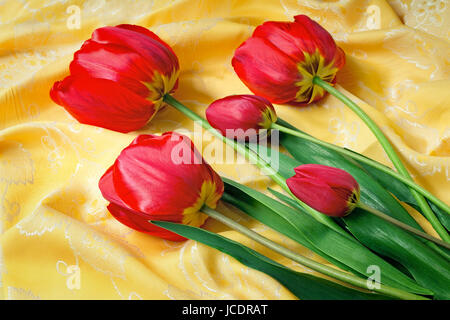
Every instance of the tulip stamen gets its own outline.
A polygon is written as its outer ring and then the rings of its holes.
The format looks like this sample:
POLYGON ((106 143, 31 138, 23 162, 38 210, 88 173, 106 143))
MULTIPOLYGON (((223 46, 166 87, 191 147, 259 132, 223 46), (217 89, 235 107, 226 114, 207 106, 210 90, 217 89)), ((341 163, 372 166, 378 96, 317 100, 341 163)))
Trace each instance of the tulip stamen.
POLYGON ((348 209, 347 214, 351 213, 359 204, 360 197, 360 193, 359 190, 354 190, 348 200, 348 209))
POLYGON ((160 109, 163 103, 164 96, 172 91, 175 85, 179 75, 179 70, 175 70, 169 77, 157 71, 154 72, 151 83, 145 82, 141 82, 149 89, 149 94, 147 100, 153 101, 156 112, 160 109))
POLYGON ((350 202, 356 204, 359 202, 358 195, 358 194, 359 193, 353 192, 350 198, 350 202))
POLYGON ((303 102, 307 101, 310 103, 315 100, 315 98, 324 94, 324 89, 312 82, 315 76, 327 82, 333 81, 338 70, 339 69, 335 67, 334 60, 327 64, 325 64, 325 60, 318 50, 311 54, 306 52, 304 54, 304 60, 297 65, 301 80, 294 84, 299 87, 299 91, 297 92, 295 100, 299 102, 303 102))
POLYGON ((262 112, 262 117, 263 121, 262 121, 258 124, 264 129, 270 129, 272 124, 272 123, 276 122, 277 118, 277 116, 273 109, 268 108, 262 112))
POLYGON ((206 220, 208 216, 200 211, 203 206, 206 205, 215 208, 217 202, 220 198, 221 194, 216 192, 216 185, 211 181, 205 181, 202 185, 199 196, 196 201, 191 207, 187 208, 183 211, 183 216, 182 223, 186 225, 197 226, 203 225, 206 220))

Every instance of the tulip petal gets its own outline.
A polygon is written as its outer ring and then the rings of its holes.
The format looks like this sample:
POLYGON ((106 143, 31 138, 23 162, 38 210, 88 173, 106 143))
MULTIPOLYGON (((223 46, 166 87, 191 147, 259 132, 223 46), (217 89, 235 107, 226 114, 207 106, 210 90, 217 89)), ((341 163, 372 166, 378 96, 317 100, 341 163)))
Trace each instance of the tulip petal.
POLYGON ((145 98, 149 95, 149 89, 145 86, 143 82, 151 82, 153 73, 152 66, 147 63, 138 53, 132 51, 125 47, 112 44, 101 44, 91 40, 87 40, 83 45, 82 48, 75 53, 74 59, 70 65, 70 71, 72 75, 80 75, 89 76, 93 78, 97 78, 108 79, 116 82, 130 90, 145 98))
MULTIPOLYGON (((148 221, 152 218, 145 218, 136 214, 135 212, 111 203, 108 207, 108 210, 115 219, 127 226, 137 231, 141 232, 157 237, 172 241, 183 241, 187 240, 187 239, 165 229, 152 224, 148 221)), ((170 222, 179 222, 181 221, 167 220, 163 220, 170 222)))
POLYGON ((219 175, 202 159, 201 155, 195 148, 191 140, 185 136, 170 132, 160 136, 152 135, 141 135, 135 138, 131 144, 123 150, 113 165, 104 173, 99 182, 99 187, 104 198, 110 201, 109 211, 119 221, 136 230, 166 239, 176 241, 181 241, 186 239, 151 224, 148 220, 176 222, 199 227, 203 225, 208 216, 200 211, 204 204, 214 209, 224 191, 224 185, 219 175), (177 162, 180 153, 185 156, 180 159, 189 163, 177 162))
POLYGON ((116 25, 117 28, 121 28, 129 30, 140 33, 157 41, 161 44, 165 46, 174 56, 176 56, 175 52, 173 50, 170 46, 154 33, 148 29, 144 27, 137 25, 126 24, 116 25))
POLYGON ((330 216, 340 217, 344 216, 348 213, 349 207, 347 201, 336 193, 334 191, 331 187, 319 180, 308 178, 302 178, 295 176, 286 180, 287 185, 293 194, 299 199, 308 205, 320 212, 330 216))
MULTIPOLYGON (((136 230, 142 232, 169 240, 174 241, 184 241, 186 239, 164 229, 147 222, 152 219, 152 216, 131 209, 120 199, 115 190, 113 182, 113 167, 111 166, 100 179, 99 183, 99 187, 104 198, 109 201, 108 210, 117 220, 131 228, 136 230)), ((175 222, 181 222, 180 216, 176 215, 164 217, 164 221, 175 222)), ((161 216, 157 218, 161 221, 161 216)))
POLYGON ((299 24, 290 22, 282 22, 268 21, 257 27, 253 33, 253 37, 258 37, 268 41, 279 48, 283 52, 291 57, 295 61, 300 61, 303 59, 305 51, 311 53, 315 51, 316 47, 314 42, 308 32, 299 24))
POLYGON ((248 140, 256 137, 260 129, 269 129, 272 123, 276 121, 276 113, 271 103, 265 98, 253 95, 232 95, 215 101, 206 109, 206 117, 211 126, 220 131, 223 135, 233 139, 242 140, 248 140))
POLYGON ((164 43, 160 38, 155 35, 150 37, 148 33, 144 33, 142 29, 123 25, 120 27, 105 27, 96 29, 92 35, 92 40, 99 43, 105 44, 113 44, 125 47, 140 54, 148 63, 152 65, 154 70, 156 70, 161 74, 168 76, 172 74, 179 69, 178 59, 171 49, 168 49, 168 45, 164 43), (135 31, 139 29, 139 32, 135 31))
MULTIPOLYGON (((191 141, 186 137, 172 133, 167 133, 160 136, 149 136, 123 150, 114 165, 114 183, 118 196, 134 210, 142 212, 148 212, 154 215, 182 215, 185 210, 197 204, 204 181, 213 181, 216 185, 216 192, 223 189, 220 178, 216 178, 216 173, 205 163, 201 156, 195 149, 191 141)), ((211 196, 207 193, 206 197, 211 196)))
POLYGON ((140 129, 148 122, 155 113, 155 109, 153 103, 143 98, 131 91, 110 80, 100 79, 81 76, 68 76, 63 80, 55 83, 50 92, 51 98, 58 104, 62 106, 74 117, 81 123, 97 126, 121 132, 128 132, 140 129))
POLYGON ((298 15, 294 17, 296 26, 293 33, 295 36, 308 43, 307 52, 311 54, 314 53, 317 48, 321 54, 325 59, 326 64, 335 61, 335 65, 339 70, 343 65, 343 51, 336 45, 334 40, 329 32, 316 22, 305 15, 298 15), (339 58, 335 58, 337 54, 339 58))
POLYGON ((265 39, 254 37, 244 42, 236 51, 232 60, 232 64, 237 74, 247 87, 255 94, 265 98, 274 103, 285 103, 293 100, 296 96, 298 89, 294 84, 302 79, 298 75, 296 63, 291 58, 265 39))
POLYGON ((294 170, 298 176, 298 177, 316 179, 321 180, 326 182, 329 186, 338 190, 340 189, 349 190, 351 195, 352 190, 359 190, 359 185, 352 175, 344 170, 337 168, 316 164, 306 164, 296 167, 294 170))
POLYGON ((120 206, 126 207, 127 205, 120 199, 116 193, 113 182, 112 173, 113 175, 113 166, 110 166, 100 179, 99 182, 99 188, 101 192, 103 197, 110 202, 120 206))
MULTIPOLYGON (((134 210, 131 208, 120 198, 115 189, 113 177, 114 171, 112 165, 105 173, 101 178, 99 182, 99 187, 101 191, 104 198, 117 206, 121 207, 126 210, 133 213, 135 215, 141 216, 145 221, 149 220, 155 217, 150 214, 145 213, 134 210)), ((168 215, 158 215, 159 220, 164 219, 165 221, 180 222, 181 220, 180 215, 174 214, 170 214, 168 215)))
POLYGON ((343 67, 345 60, 344 52, 338 47, 329 33, 316 22, 303 15, 297 15, 294 22, 279 22, 269 21, 264 23, 256 28, 251 38, 242 44, 236 51, 232 62, 236 72, 240 78, 249 89, 256 94, 264 97, 274 103, 288 103, 294 105, 305 105, 318 100, 326 95, 326 91, 319 86, 313 84, 313 78, 317 77, 332 84, 335 83, 336 72, 343 67))

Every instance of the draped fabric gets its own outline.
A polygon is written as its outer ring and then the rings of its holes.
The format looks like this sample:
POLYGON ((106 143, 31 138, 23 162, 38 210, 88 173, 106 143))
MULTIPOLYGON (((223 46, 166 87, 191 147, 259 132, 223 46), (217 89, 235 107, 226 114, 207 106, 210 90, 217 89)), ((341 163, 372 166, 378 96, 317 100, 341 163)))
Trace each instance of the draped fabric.
MULTIPOLYGON (((80 124, 49 98, 49 90, 54 82, 66 76, 73 54, 97 27, 129 23, 146 26, 171 45, 179 58, 181 67, 179 86, 174 96, 203 116, 208 103, 227 95, 250 93, 232 70, 231 59, 234 51, 252 32, 256 26, 267 20, 290 21, 295 14, 306 14, 326 28, 346 54, 346 65, 337 75, 338 88, 355 99, 380 126, 401 155, 417 182, 446 202, 450 203, 450 41, 450 2, 443 0, 337 0, 333 1, 293 0, 170 0, 37 0, 21 1, 0 1, 0 297, 7 299, 296 299, 291 293, 276 281, 260 272, 250 269, 228 256, 194 241, 170 242, 137 232, 116 221, 108 212, 98 187, 98 180, 124 147, 138 134, 147 133, 157 134, 175 130, 192 135, 198 129, 190 120, 169 106, 162 109, 147 126, 137 132, 124 134, 80 124)), ((278 115, 304 131, 329 142, 349 148, 389 165, 389 160, 367 127, 338 100, 329 96, 315 104, 305 107, 275 105, 278 115)), ((275 185, 252 165, 239 158, 239 163, 220 163, 210 150, 224 145, 204 132, 203 139, 193 139, 208 162, 222 175, 262 191, 275 185)), ((221 203, 218 210, 247 226, 300 253, 326 264, 322 258, 255 221, 231 206, 221 203)), ((291 268, 308 273, 312 271, 281 257, 211 219, 205 224, 207 229, 243 243, 291 268)), ((429 226, 419 214, 410 212, 431 233, 429 226)))

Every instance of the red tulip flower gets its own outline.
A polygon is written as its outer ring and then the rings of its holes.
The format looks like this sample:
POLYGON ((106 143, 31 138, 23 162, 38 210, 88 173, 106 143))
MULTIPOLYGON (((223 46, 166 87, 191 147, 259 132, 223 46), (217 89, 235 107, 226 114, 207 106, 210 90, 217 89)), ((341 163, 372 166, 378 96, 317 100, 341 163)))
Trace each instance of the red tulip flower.
POLYGON ((81 123, 102 127, 121 132, 133 131, 141 128, 151 119, 162 105, 164 95, 176 89, 179 72, 179 65, 177 57, 171 48, 154 33, 143 27, 132 25, 119 25, 115 27, 104 27, 95 30, 92 35, 75 54, 70 66, 70 75, 63 80, 55 83, 50 91, 50 95, 54 102, 62 106, 81 123))
POLYGON ((214 209, 224 190, 223 182, 219 176, 203 159, 194 146, 191 140, 185 136, 175 133, 168 132, 160 136, 154 135, 140 135, 127 147, 120 154, 113 165, 106 171, 99 181, 99 186, 104 198, 110 202, 108 210, 118 221, 138 231, 173 241, 181 241, 185 238, 150 223, 149 220, 175 222, 198 227, 203 225, 208 216, 199 210, 205 205, 214 209))
POLYGON ((262 129, 270 129, 273 122, 276 122, 277 116, 274 108, 270 102, 266 99, 258 96, 250 95, 233 95, 215 101, 206 109, 206 117, 210 125, 221 132, 224 136, 230 135, 239 140, 242 140, 249 137, 252 133, 257 134, 262 129))
POLYGON ((292 177, 287 179, 286 182, 291 192, 299 199, 311 207, 324 214, 335 217, 342 217, 350 213, 359 204, 360 189, 358 183, 350 174, 343 170, 327 166, 315 164, 305 164, 294 169, 296 174, 292 177))
POLYGON ((325 95, 325 90, 313 83, 313 78, 317 77, 334 85, 336 73, 345 65, 345 54, 336 44, 330 34, 316 22, 304 15, 297 15, 294 22, 266 22, 255 29, 252 37, 245 41, 236 51, 232 60, 232 64, 238 76, 253 93, 267 99, 273 103, 303 105, 316 101, 325 95))

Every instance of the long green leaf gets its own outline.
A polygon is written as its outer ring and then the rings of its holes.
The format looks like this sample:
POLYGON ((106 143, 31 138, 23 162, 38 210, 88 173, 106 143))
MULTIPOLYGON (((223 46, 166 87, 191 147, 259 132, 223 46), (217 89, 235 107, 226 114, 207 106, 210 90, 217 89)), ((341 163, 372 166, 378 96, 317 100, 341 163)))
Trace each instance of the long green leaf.
MULTIPOLYGON (((414 198, 409 189, 405 184, 398 180, 391 178, 393 177, 380 170, 357 160, 355 160, 374 178, 386 189, 392 193, 400 200, 414 207, 417 211, 421 212, 421 210, 417 203, 416 199, 414 198)), ((440 209, 431 202, 429 202, 430 206, 446 229, 450 231, 450 215, 440 209)), ((354 151, 350 150, 348 151, 355 153, 354 151)))
MULTIPOLYGON (((401 182, 393 178, 382 171, 350 158, 340 155, 345 159, 353 163, 357 163, 363 167, 369 175, 370 175, 376 180, 387 190, 396 196, 400 200, 410 205, 420 212, 420 209, 410 191, 408 187, 401 182)), ((302 164, 303 163, 282 153, 278 153, 279 161, 279 172, 283 177, 288 178, 295 175, 294 168, 302 164)), ((438 217, 442 216, 441 221, 445 226, 448 219, 449 215, 442 211, 432 203, 429 202, 431 208, 434 210, 438 217)), ((430 242, 429 246, 433 248, 446 258, 448 260, 450 260, 450 250, 438 246, 430 242)), ((253 145, 250 146, 255 150, 267 155, 270 157, 272 149, 259 145, 253 145)), ((417 224, 417 229, 421 229, 417 224)), ((348 151, 355 152, 350 150, 348 151)))
POLYGON ((361 292, 318 277, 294 271, 276 262, 237 242, 203 229, 175 223, 156 221, 152 221, 152 223, 187 238, 197 241, 227 254, 231 256, 246 266, 265 273, 278 281, 300 299, 309 300, 371 300, 388 299, 385 297, 377 294, 361 292))
MULTIPOLYGON (((357 160, 354 160, 357 162, 376 180, 387 190, 395 196, 401 201, 409 205, 419 212, 421 212, 421 209, 416 200, 410 191, 410 189, 405 184, 398 180, 394 179, 389 175, 382 171, 357 160)), ((432 202, 428 201, 430 207, 447 230, 450 230, 450 215, 443 211, 438 207, 433 204, 432 202)), ((431 246, 440 253, 448 260, 450 260, 450 250, 441 247, 435 246, 433 243, 431 246)), ((354 153, 354 151, 348 150, 354 153)))
POLYGON ((307 247, 337 266, 350 271, 359 276, 366 277, 368 268, 375 265, 379 267, 382 275, 382 283, 411 292, 432 295, 431 291, 420 286, 411 279, 362 245, 358 241, 347 238, 322 224, 310 216, 303 210, 297 210, 283 204, 278 201, 259 192, 229 179, 223 178, 225 185, 223 200, 232 204, 257 220, 307 247))
POLYGON ((310 250, 315 252, 333 264, 342 269, 353 273, 359 275, 356 271, 328 255, 312 244, 310 240, 305 237, 301 231, 300 233, 295 226, 287 221, 281 216, 260 202, 246 194, 239 191, 232 186, 227 186, 222 198, 226 202, 233 205, 249 215, 250 216, 275 230, 287 236, 310 250))
MULTIPOLYGON (((343 219, 348 228, 359 241, 377 253, 390 258, 402 264, 413 276, 419 284, 433 291, 437 298, 450 299, 450 264, 445 258, 431 249, 416 237, 365 211, 359 209, 343 219)), ((354 161, 326 148, 292 136, 280 134, 281 143, 299 163, 318 163, 340 168, 352 174, 361 186, 361 199, 364 203, 416 228, 422 229, 393 196, 376 180, 354 161)), ((286 122, 279 120, 280 124, 295 129, 286 122)))

